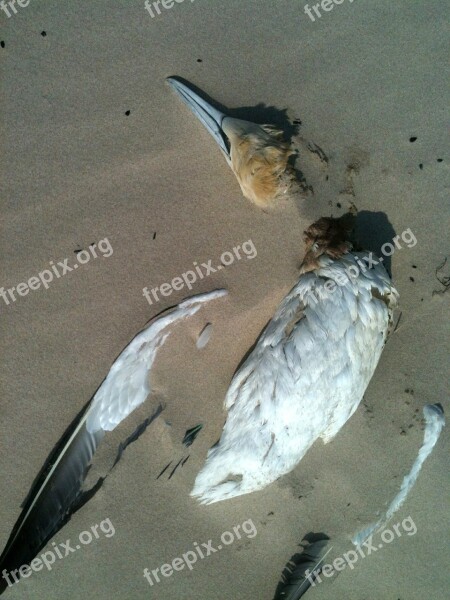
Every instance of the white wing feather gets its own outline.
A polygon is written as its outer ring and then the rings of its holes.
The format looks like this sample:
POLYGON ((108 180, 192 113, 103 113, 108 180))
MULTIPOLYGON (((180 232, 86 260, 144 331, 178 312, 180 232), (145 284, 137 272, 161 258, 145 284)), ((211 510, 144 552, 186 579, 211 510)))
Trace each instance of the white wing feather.
POLYGON ((415 483, 418 477, 420 471, 426 459, 432 451, 439 438, 441 431, 445 424, 445 419, 442 407, 438 404, 434 405, 425 405, 423 411, 426 423, 423 443, 418 453, 418 455, 410 471, 404 478, 399 491, 394 498, 383 516, 376 522, 371 524, 355 534, 352 540, 354 545, 359 546, 365 542, 370 536, 384 528, 398 509, 402 506, 415 483))
POLYGON ((86 426, 90 433, 101 430, 111 431, 135 409, 144 402, 150 391, 151 387, 149 375, 158 350, 170 334, 166 329, 171 324, 194 314, 201 308, 202 303, 221 297, 228 293, 224 290, 217 290, 212 292, 195 296, 179 304, 174 311, 155 320, 136 336, 115 361, 103 383, 97 391, 88 412, 86 426))

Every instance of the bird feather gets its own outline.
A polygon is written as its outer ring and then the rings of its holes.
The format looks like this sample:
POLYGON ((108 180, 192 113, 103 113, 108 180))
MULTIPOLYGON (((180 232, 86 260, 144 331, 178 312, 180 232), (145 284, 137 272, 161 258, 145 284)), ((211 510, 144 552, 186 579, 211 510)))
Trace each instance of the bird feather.
POLYGON ((304 546, 303 552, 294 554, 287 563, 283 571, 282 576, 275 593, 274 600, 299 600, 308 590, 322 569, 320 565, 323 560, 323 554, 328 542, 328 538, 324 538, 308 544, 304 546))

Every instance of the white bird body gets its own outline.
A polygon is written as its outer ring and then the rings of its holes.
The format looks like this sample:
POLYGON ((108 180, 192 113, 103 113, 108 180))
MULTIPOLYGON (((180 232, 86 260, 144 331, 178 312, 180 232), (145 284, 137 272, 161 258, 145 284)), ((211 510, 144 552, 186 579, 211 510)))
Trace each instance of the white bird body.
POLYGON ((254 491, 262 488, 293 469, 316 440, 320 437, 325 444, 334 437, 357 408, 378 363, 387 335, 392 314, 398 295, 381 263, 365 271, 359 266, 368 253, 345 253, 332 258, 332 251, 315 257, 310 254, 297 283, 284 299, 259 339, 254 349, 233 379, 225 399, 225 406, 228 414, 219 443, 209 451, 206 463, 198 475, 191 493, 203 503, 211 503, 254 491), (352 277, 348 271, 358 274, 352 277))

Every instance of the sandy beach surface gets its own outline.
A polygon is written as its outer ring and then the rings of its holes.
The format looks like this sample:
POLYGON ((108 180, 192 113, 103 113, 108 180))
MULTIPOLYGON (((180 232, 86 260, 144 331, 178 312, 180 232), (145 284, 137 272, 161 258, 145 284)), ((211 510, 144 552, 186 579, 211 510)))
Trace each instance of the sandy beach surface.
MULTIPOLYGON (((154 364, 152 394, 143 405, 103 441, 87 481, 91 484, 108 471, 120 443, 161 404, 166 408, 128 448, 97 493, 61 528, 42 553, 68 542, 79 548, 6 590, 4 598, 42 600, 66 598, 131 599, 272 600, 284 566, 307 533, 325 533, 331 540, 333 558, 352 550, 351 536, 386 508, 413 463, 423 439, 422 407, 433 402, 448 407, 448 311, 449 241, 449 159, 445 112, 448 105, 444 3, 403 0, 345 0, 311 20, 298 0, 184 0, 151 15, 141 0, 66 2, 30 0, 29 5, 0 11, 2 74, 2 287, 9 289, 66 260, 75 269, 22 296, 0 298, 2 371, 0 547, 4 547, 30 486, 53 446, 105 377, 114 359, 150 318, 192 294, 226 287, 230 295, 207 305, 175 329, 154 364), (318 441, 294 471, 262 491, 204 507, 188 496, 208 449, 219 438, 225 418, 223 399, 234 371, 296 279, 304 250, 302 231, 319 216, 339 216, 354 205, 359 211, 358 236, 368 249, 377 250, 396 235, 409 231, 391 258, 392 275, 401 297, 402 315, 357 412, 328 446, 318 441), (312 190, 307 197, 288 199, 267 214, 247 202, 213 140, 164 82, 169 75, 180 75, 237 115, 282 126, 299 152, 296 163, 312 190), (142 289, 160 286, 201 263, 219 264, 221 254, 245 243, 255 251, 187 287, 149 304, 142 289), (142 575, 208 543, 217 551, 151 584, 142 575), (200 423, 204 427, 189 450, 181 445, 185 431, 200 423), (196 338, 208 322, 213 324, 210 343, 199 351, 196 338), (102 523, 98 538, 79 535, 102 523), (189 454, 189 459, 168 479, 174 465, 189 454), (103 249, 95 258, 88 250, 94 244, 103 249)), ((393 536, 375 537, 376 550, 308 591, 310 600, 442 600, 448 597, 448 437, 445 429, 407 501, 388 526, 393 536)))

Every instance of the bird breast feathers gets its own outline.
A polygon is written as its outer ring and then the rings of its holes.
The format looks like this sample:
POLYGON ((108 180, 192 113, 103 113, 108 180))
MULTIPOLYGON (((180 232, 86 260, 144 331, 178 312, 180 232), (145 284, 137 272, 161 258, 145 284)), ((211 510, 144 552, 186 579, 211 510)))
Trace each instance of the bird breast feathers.
POLYGON ((337 261, 325 256, 321 257, 319 269, 301 276, 298 282, 281 303, 274 316, 261 335, 253 351, 233 379, 225 400, 225 408, 230 409, 233 405, 273 403, 279 401, 278 392, 289 389, 292 384, 299 395, 299 400, 310 396, 309 392, 322 380, 325 385, 323 392, 329 394, 335 384, 348 387, 352 377, 356 377, 355 390, 367 385, 379 359, 386 336, 391 315, 398 296, 382 264, 364 272, 359 270, 358 276, 353 278, 346 274, 348 267, 357 265, 356 258, 361 258, 368 253, 349 253, 337 261), (325 290, 326 282, 332 280, 336 285, 332 292, 325 290))

